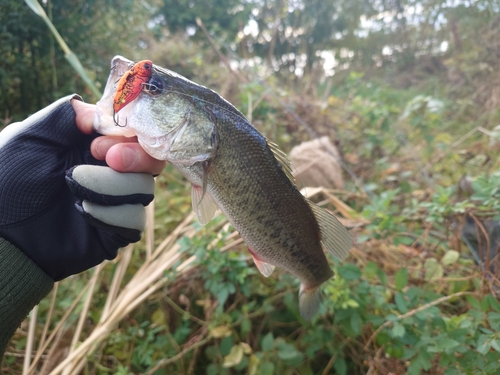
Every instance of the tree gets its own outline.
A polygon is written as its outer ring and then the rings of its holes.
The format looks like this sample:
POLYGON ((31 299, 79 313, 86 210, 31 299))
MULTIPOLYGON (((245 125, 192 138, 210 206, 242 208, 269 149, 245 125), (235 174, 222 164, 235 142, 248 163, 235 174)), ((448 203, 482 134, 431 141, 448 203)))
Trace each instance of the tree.
MULTIPOLYGON (((62 96, 75 92, 83 95, 88 100, 93 101, 97 100, 81 81, 69 64, 42 19, 33 13, 25 3, 17 0, 0 0, 0 57, 0 118, 8 118, 15 121, 25 117, 62 96)), ((132 1, 82 0, 49 0, 42 5, 56 27, 68 45, 75 53, 94 80, 104 83, 109 73, 109 61, 115 54, 124 54, 133 58, 138 54, 140 39, 151 31, 146 27, 147 22, 152 16, 151 11, 140 4, 132 1)))

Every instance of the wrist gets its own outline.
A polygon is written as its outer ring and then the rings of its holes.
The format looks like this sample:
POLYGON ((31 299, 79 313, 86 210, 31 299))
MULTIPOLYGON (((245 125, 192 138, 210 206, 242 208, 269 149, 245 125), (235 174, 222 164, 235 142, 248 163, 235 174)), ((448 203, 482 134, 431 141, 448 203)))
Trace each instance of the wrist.
POLYGON ((24 319, 35 305, 51 291, 54 281, 47 275, 32 261, 20 250, 3 238, 0 238, 0 322, 2 322, 2 326, 0 330, 0 364, 4 352, 11 337, 24 319))

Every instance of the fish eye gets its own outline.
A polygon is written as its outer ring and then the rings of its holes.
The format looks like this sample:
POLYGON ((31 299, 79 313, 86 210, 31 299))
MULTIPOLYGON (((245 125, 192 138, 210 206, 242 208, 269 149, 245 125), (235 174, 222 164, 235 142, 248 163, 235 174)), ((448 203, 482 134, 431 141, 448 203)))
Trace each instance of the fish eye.
POLYGON ((153 77, 152 77, 147 82, 143 84, 143 91, 144 91, 149 94, 154 96, 163 93, 163 84, 161 80, 157 78, 153 77))

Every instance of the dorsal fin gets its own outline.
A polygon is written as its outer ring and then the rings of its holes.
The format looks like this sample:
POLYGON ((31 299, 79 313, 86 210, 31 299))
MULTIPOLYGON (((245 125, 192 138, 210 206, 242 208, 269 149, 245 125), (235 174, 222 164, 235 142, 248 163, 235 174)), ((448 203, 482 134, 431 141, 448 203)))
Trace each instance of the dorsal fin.
POLYGON ((333 214, 309 201, 308 202, 315 216, 320 228, 321 234, 321 241, 325 249, 337 258, 341 260, 346 257, 352 246, 352 239, 349 232, 347 230, 333 214))
POLYGON ((279 149, 278 145, 266 138, 266 141, 270 149, 281 166, 283 171, 285 174, 289 179, 291 181, 295 184, 295 179, 293 175, 291 163, 287 156, 283 151, 279 149))

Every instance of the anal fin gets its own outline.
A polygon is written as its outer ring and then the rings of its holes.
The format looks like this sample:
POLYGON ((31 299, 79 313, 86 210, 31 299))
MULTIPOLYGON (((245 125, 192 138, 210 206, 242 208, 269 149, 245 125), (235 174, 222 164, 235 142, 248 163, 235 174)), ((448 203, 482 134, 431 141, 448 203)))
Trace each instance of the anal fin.
POLYGON ((271 275, 275 268, 275 266, 257 259, 257 257, 250 251, 252 255, 254 262, 258 269, 264 277, 268 277, 271 275))
POLYGON ((309 201, 308 202, 316 218, 320 228, 321 234, 321 241, 325 249, 334 256, 340 260, 346 257, 352 246, 352 238, 347 230, 334 215, 322 208, 309 201))
POLYGON ((204 192, 202 188, 198 186, 192 185, 191 197, 192 199, 192 206, 193 210, 196 214, 198 220, 201 225, 206 225, 214 216, 218 208, 209 195, 204 192))

